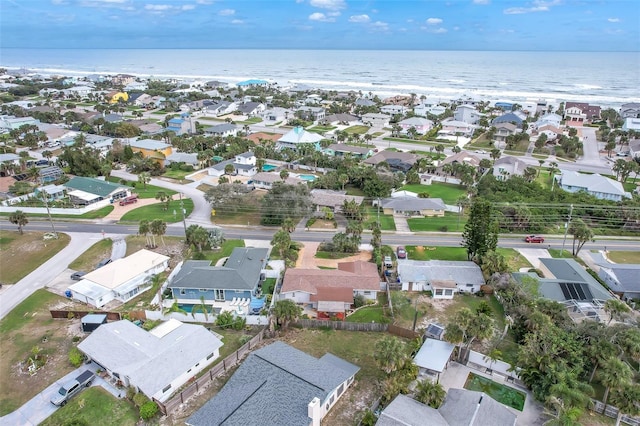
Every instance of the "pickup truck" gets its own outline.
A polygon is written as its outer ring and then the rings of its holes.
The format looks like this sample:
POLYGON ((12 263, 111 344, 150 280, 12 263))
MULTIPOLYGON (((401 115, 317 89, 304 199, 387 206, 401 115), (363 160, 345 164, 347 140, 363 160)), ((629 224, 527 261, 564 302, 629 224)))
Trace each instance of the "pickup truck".
POLYGON ((51 399, 51 403, 57 406, 62 406, 66 404, 71 397, 80 392, 85 387, 89 387, 96 374, 89 370, 86 370, 73 380, 67 383, 65 383, 51 399))

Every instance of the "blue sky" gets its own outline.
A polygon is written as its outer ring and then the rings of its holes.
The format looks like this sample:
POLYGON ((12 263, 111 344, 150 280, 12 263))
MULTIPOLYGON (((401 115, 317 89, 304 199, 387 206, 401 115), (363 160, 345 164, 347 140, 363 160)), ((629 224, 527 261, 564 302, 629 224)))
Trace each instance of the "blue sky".
POLYGON ((640 51, 640 1, 636 0, 392 0, 265 0, 259 1, 225 0, 0 0, 0 46, 29 48, 243 48, 484 50, 640 51))

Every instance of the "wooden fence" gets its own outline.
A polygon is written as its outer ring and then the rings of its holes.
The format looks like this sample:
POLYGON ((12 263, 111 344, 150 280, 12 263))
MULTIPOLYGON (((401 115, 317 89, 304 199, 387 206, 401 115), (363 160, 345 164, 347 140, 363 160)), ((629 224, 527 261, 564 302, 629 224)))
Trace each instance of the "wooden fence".
POLYGON ((117 312, 95 311, 80 311, 58 310, 50 310, 51 318, 58 319, 81 318, 89 314, 106 314, 109 321, 117 321, 121 319, 121 314, 117 312))
POLYGON ((231 354, 215 365, 199 378, 193 380, 192 384, 188 386, 168 400, 163 403, 154 399, 161 412, 166 415, 172 412, 181 404, 197 393, 200 389, 219 376, 223 374, 238 363, 253 349, 263 340, 266 326, 254 337, 235 352, 231 354))
MULTIPOLYGON (((602 402, 594 399, 591 399, 592 404, 590 409, 595 412, 613 418, 617 418, 618 412, 619 412, 618 408, 608 405, 603 404, 602 402)), ((640 426, 640 418, 632 417, 625 415, 621 416, 621 423, 633 426, 640 426)))
POLYGON ((360 323, 340 321, 332 321, 308 319, 300 319, 294 324, 304 328, 330 328, 336 330, 356 331, 375 332, 387 332, 394 335, 406 338, 412 339, 420 337, 420 333, 391 324, 373 323, 360 323))

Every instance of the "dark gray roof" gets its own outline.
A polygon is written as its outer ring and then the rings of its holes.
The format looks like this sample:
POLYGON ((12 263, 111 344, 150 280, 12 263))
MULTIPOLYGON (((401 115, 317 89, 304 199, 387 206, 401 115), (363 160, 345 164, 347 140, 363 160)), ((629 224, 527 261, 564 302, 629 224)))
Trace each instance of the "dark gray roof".
POLYGON ((449 424, 442 416, 437 409, 430 407, 415 400, 403 394, 399 394, 382 412, 375 426, 416 426, 420 425, 441 426, 448 426, 449 424))
POLYGON ((317 359, 282 342, 276 342, 250 354, 225 385, 221 391, 185 422, 189 425, 197 426, 222 425, 228 426, 265 425, 309 426, 310 422, 308 415, 308 404, 314 398, 319 398, 322 404, 331 392, 358 371, 358 367, 329 354, 317 359))
POLYGON ((242 290, 253 290, 258 283, 261 271, 266 263, 268 252, 267 248, 240 248, 236 247, 223 267, 210 266, 210 261, 185 261, 169 285, 170 288, 196 288, 242 290))
POLYGON ((223 123, 221 124, 209 127, 204 129, 205 133, 222 133, 235 130, 237 129, 237 125, 230 123, 223 123))
POLYGON ((255 102, 249 102, 241 104, 238 106, 238 110, 245 113, 249 113, 254 111, 260 104, 261 103, 255 102))
POLYGON ((403 197, 386 198, 381 201, 382 208, 391 208, 397 211, 408 211, 431 210, 445 210, 445 203, 440 198, 422 198, 407 196, 401 196, 403 197))
POLYGON ((634 265, 630 264, 622 265, 618 264, 614 266, 606 267, 607 269, 611 269, 622 289, 627 292, 640 292, 640 265, 634 265))
POLYGON ((511 426, 515 425, 517 416, 507 408, 484 393, 462 389, 456 389, 452 388, 448 390, 447 395, 443 404, 438 410, 447 421, 448 425, 453 426, 484 426, 488 425, 497 426, 511 426))
POLYGON ((403 282, 417 282, 424 281, 431 282, 435 280, 452 280, 461 285, 466 284, 483 285, 485 282, 481 269, 476 263, 469 261, 448 261, 436 260, 426 261, 404 260, 398 263, 398 274, 403 282))

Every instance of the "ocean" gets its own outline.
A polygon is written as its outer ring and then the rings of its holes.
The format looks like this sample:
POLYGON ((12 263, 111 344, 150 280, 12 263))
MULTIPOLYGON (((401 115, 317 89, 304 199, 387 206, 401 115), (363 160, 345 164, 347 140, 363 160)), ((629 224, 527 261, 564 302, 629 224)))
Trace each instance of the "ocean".
POLYGON ((444 101, 463 96, 494 100, 522 102, 543 99, 550 102, 571 101, 595 103, 605 107, 616 107, 623 103, 640 101, 640 52, 539 52, 363 50, 262 50, 138 49, 1 49, 0 54, 0 68, 24 68, 45 74, 82 75, 123 73, 161 78, 170 77, 203 80, 219 80, 232 83, 251 78, 268 80, 282 86, 298 85, 335 90, 353 90, 385 96, 413 93, 444 101))

